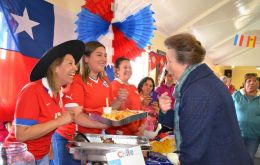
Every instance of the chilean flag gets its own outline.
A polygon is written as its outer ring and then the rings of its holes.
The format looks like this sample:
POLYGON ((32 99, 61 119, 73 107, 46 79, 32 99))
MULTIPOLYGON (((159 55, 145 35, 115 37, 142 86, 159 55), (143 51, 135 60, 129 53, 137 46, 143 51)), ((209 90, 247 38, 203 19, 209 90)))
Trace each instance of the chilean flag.
POLYGON ((58 44, 67 40, 76 39, 77 37, 76 33, 74 32, 76 28, 75 22, 76 18, 76 14, 73 14, 68 11, 59 8, 43 0, 1 0, 0 3, 0 76, 1 74, 0 83, 0 121, 11 121, 13 117, 17 95, 24 85, 29 82, 29 75, 33 67, 46 50, 58 44))
POLYGON ((152 51, 149 54, 149 71, 150 71, 156 68, 157 66, 159 70, 159 73, 161 73, 163 68, 164 67, 166 63, 166 59, 165 55, 161 55, 156 53, 152 51))

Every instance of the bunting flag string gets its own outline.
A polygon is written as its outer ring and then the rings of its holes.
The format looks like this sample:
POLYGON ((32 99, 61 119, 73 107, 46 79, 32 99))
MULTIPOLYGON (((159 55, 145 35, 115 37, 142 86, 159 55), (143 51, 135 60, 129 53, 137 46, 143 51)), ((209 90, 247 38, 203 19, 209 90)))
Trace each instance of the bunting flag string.
POLYGON ((150 71, 156 68, 159 68, 159 73, 161 73, 166 63, 166 57, 163 55, 158 54, 152 51, 149 54, 149 71, 150 71))
POLYGON ((115 61, 115 59, 121 56, 124 56, 130 59, 134 59, 135 57, 140 56, 146 46, 151 45, 150 40, 153 36, 153 31, 156 29, 154 25, 153 11, 150 10, 151 6, 148 1, 133 1, 105 0, 105 2, 98 0, 94 1, 86 0, 86 4, 83 7, 81 11, 78 15, 78 19, 76 22, 77 27, 78 39, 85 41, 97 40, 104 44, 107 49, 108 57, 108 63, 111 64, 115 61), (96 9, 96 4, 101 4, 98 9, 96 9))
POLYGON ((253 48, 255 47, 256 41, 256 36, 248 36, 247 43, 246 47, 253 48))
POLYGON ((256 36, 254 35, 249 35, 237 34, 234 39, 234 46, 238 46, 240 47, 245 46, 249 48, 254 48, 256 44, 256 36))

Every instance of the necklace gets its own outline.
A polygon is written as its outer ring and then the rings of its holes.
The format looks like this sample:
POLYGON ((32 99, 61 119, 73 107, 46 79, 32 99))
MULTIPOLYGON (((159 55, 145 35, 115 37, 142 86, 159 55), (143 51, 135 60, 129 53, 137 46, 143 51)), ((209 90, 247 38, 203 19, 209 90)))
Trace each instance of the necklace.
POLYGON ((89 79, 96 83, 98 83, 98 76, 97 78, 93 78, 89 76, 89 79))
POLYGON ((94 76, 89 75, 89 78, 92 80, 97 81, 98 79, 98 75, 94 76))

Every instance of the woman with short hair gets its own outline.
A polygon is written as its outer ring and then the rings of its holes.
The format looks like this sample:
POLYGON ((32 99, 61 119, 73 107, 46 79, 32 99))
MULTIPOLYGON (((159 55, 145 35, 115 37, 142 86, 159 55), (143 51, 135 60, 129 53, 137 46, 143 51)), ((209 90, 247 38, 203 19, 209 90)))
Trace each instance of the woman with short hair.
POLYGON ((258 89, 258 85, 257 74, 255 73, 247 73, 244 77, 244 88, 240 89, 240 90, 235 92, 232 96, 235 104, 236 112, 238 120, 241 133, 246 147, 252 159, 254 159, 256 153, 260 142, 260 92, 258 89))
MULTIPOLYGON (((192 35, 187 33, 182 33, 170 37, 165 40, 165 44, 167 48, 166 58, 167 60, 167 70, 172 73, 177 82, 174 92, 175 101, 174 110, 175 114, 174 125, 175 125, 174 130, 176 141, 177 150, 180 152, 179 160, 181 165, 250 165, 251 161, 250 157, 246 150, 241 137, 236 116, 233 102, 231 96, 225 86, 208 66, 202 63, 204 59, 206 52, 199 41, 192 35)), ((171 100, 167 93, 163 93, 159 98, 159 101, 162 111, 166 112, 171 109, 171 100)))

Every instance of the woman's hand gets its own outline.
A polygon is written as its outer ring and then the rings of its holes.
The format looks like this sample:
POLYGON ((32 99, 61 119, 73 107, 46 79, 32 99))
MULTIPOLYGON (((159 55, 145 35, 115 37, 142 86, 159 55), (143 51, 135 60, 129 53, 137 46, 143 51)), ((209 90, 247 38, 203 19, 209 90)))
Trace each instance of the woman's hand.
POLYGON ((127 101, 128 95, 128 91, 126 89, 120 88, 117 92, 117 98, 113 101, 111 105, 113 109, 122 110, 126 109, 125 104, 126 99, 127 101))
POLYGON ((55 119, 42 123, 37 124, 30 126, 18 126, 20 125, 15 126, 15 135, 17 140, 22 142, 30 140, 33 140, 41 137, 56 129, 60 126, 70 123, 74 121, 75 115, 79 115, 82 110, 82 107, 78 106, 79 107, 71 107, 71 109, 67 110, 55 119))
POLYGON ((73 122, 74 116, 75 115, 71 112, 67 111, 66 110, 63 114, 56 119, 58 123, 59 127, 60 126, 73 122))
POLYGON ((149 104, 150 102, 151 104, 152 98, 152 97, 148 95, 149 96, 144 96, 142 102, 143 107, 144 106, 148 106, 149 104))
POLYGON ((135 134, 138 136, 143 136, 144 135, 145 125, 146 124, 142 124, 138 129, 138 132, 135 134))
POLYGON ((162 111, 162 112, 166 112, 171 109, 171 103, 172 101, 170 97, 169 97, 167 92, 163 93, 162 95, 158 97, 159 101, 159 105, 162 111))
POLYGON ((118 90, 118 94, 117 99, 122 102, 126 100, 127 100, 128 96, 128 91, 125 89, 121 88, 118 90))
POLYGON ((68 107, 64 108, 67 109, 65 110, 69 112, 76 117, 77 116, 83 111, 83 106, 77 106, 73 107, 68 107))
POLYGON ((57 119, 60 124, 60 125, 64 125, 72 122, 75 121, 75 117, 79 115, 82 111, 83 107, 81 106, 76 106, 78 107, 74 107, 66 108, 65 112, 57 119))

